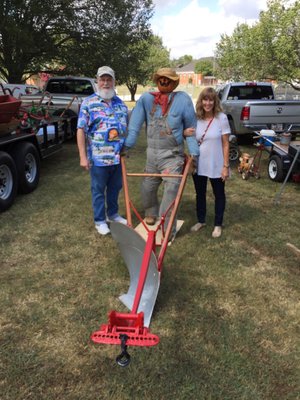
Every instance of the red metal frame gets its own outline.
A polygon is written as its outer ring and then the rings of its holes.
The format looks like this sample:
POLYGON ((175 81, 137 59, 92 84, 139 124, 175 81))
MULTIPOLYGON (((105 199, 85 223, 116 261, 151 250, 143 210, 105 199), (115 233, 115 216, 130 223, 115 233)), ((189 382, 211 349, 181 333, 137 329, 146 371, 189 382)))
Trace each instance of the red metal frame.
POLYGON ((127 173, 124 156, 121 160, 123 180, 123 189, 125 198, 125 202, 127 221, 127 225, 132 227, 132 219, 131 212, 132 210, 143 225, 147 232, 147 239, 139 275, 139 279, 132 309, 130 313, 119 313, 113 310, 109 314, 109 323, 101 325, 99 330, 92 333, 91 340, 96 343, 113 344, 122 344, 122 335, 126 335, 126 344, 133 346, 152 346, 159 343, 159 337, 150 333, 149 329, 144 326, 144 312, 137 313, 140 301, 142 295, 151 257, 152 251, 156 254, 156 248, 160 246, 160 250, 157 257, 158 271, 161 275, 163 262, 166 251, 171 230, 183 192, 190 167, 192 161, 192 157, 187 158, 184 169, 183 174, 179 175, 163 174, 154 174, 140 173, 142 174, 127 173), (176 198, 169 207, 166 214, 172 209, 167 228, 165 234, 164 231, 165 214, 161 219, 155 230, 150 230, 146 225, 136 209, 134 207, 129 195, 127 176, 152 176, 181 178, 180 184, 176 198), (161 244, 156 244, 156 234, 160 228, 163 234, 163 239, 161 244))
POLYGON ((118 313, 112 310, 109 314, 109 323, 101 325, 99 330, 94 332, 91 336, 92 341, 96 343, 117 345, 121 344, 120 334, 125 334, 128 336, 127 345, 136 346, 153 346, 159 343, 159 339, 158 336, 151 334, 148 328, 144 327, 143 312, 137 314, 133 313, 118 313))
POLYGON ((14 97, 10 95, 1 95, 0 98, 0 112, 1 110, 0 119, 0 123, 8 123, 15 117, 17 117, 17 114, 21 104, 21 100, 17 99, 14 97))

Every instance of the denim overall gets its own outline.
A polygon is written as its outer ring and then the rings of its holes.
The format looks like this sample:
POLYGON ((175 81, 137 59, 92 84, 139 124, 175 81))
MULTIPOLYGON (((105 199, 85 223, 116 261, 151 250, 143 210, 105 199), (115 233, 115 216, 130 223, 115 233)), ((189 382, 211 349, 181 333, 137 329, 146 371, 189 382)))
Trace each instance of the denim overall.
MULTIPOLYGON (((184 144, 178 144, 167 121, 168 114, 175 96, 175 93, 169 103, 165 114, 159 116, 155 115, 157 105, 154 102, 150 116, 150 121, 147 127, 147 160, 145 170, 146 173, 150 173, 157 174, 161 173, 178 174, 182 173, 185 158, 184 151, 184 144)), ((181 180, 180 178, 154 177, 145 177, 142 183, 142 199, 146 216, 162 216, 176 197, 181 180), (164 185, 162 200, 159 208, 158 195, 158 189, 162 181, 164 185)), ((176 221, 175 219, 172 231, 173 236, 176 232, 176 221)), ((166 218, 165 230, 167 226, 171 211, 166 218)))

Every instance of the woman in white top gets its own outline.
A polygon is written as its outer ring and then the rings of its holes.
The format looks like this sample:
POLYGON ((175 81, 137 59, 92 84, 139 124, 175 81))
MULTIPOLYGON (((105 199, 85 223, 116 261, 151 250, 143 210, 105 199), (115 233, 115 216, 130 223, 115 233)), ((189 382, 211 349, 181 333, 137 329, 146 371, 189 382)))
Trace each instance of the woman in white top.
POLYGON ((212 238, 220 237, 222 232, 222 226, 226 200, 225 191, 225 182, 229 176, 229 136, 231 132, 227 117, 222 111, 219 99, 214 89, 209 87, 200 92, 196 105, 197 125, 196 130, 193 128, 187 128, 184 132, 185 136, 189 136, 195 134, 199 145, 200 155, 198 161, 198 166, 197 171, 193 176, 194 184, 196 192, 196 209, 198 221, 191 229, 192 232, 196 232, 205 226, 206 212, 206 197, 207 181, 209 177, 215 199, 215 212, 214 229, 212 233, 212 238))

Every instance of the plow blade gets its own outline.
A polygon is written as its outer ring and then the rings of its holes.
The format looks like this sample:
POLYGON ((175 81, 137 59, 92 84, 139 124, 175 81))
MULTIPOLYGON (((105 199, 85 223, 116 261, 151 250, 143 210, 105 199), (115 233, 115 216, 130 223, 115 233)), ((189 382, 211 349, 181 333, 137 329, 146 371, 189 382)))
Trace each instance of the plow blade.
MULTIPOLYGON (((110 227, 112 236, 116 241, 129 272, 130 278, 130 285, 127 293, 120 296, 119 298, 126 307, 132 312, 135 298, 139 284, 141 268, 144 260, 144 255, 146 244, 145 240, 132 228, 117 222, 111 222, 110 227)), ((151 251, 148 263, 148 270, 137 309, 133 311, 133 313, 144 312, 144 326, 149 327, 160 284, 160 276, 157 265, 157 260, 153 251, 151 251)))

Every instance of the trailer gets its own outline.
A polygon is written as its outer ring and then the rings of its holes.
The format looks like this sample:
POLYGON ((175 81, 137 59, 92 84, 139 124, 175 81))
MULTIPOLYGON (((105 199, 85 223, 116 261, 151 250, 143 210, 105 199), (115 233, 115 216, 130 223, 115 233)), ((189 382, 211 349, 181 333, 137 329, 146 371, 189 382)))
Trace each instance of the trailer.
POLYGON ((273 130, 264 130, 254 132, 256 141, 253 143, 257 150, 253 156, 247 153, 242 153, 239 159, 240 161, 238 168, 238 172, 241 173, 243 179, 246 180, 253 175, 256 179, 260 178, 260 165, 263 152, 267 152, 269 157, 267 170, 270 180, 277 182, 282 182, 279 192, 276 195, 274 199, 275 204, 279 204, 281 195, 288 181, 291 179, 296 183, 300 183, 300 140, 291 140, 292 136, 287 132, 280 134, 277 133, 273 130))
POLYGON ((296 136, 295 140, 291 140, 292 135, 289 135, 288 132, 281 134, 278 133, 273 130, 263 130, 259 131, 255 131, 255 135, 254 138, 259 140, 255 144, 258 148, 264 150, 269 154, 268 169, 268 175, 270 179, 276 182, 283 182, 287 177, 287 181, 291 177, 297 178, 296 176, 300 174, 300 159, 299 155, 300 149, 300 141, 296 136))
POLYGON ((0 95, 0 213, 11 207, 18 192, 25 194, 32 192, 37 188, 40 176, 40 163, 43 159, 60 150, 62 147, 63 142, 75 136, 76 132, 76 121, 77 117, 60 115, 62 116, 51 115, 51 110, 43 108, 39 109, 25 108, 21 108, 21 101, 10 94, 0 95))

